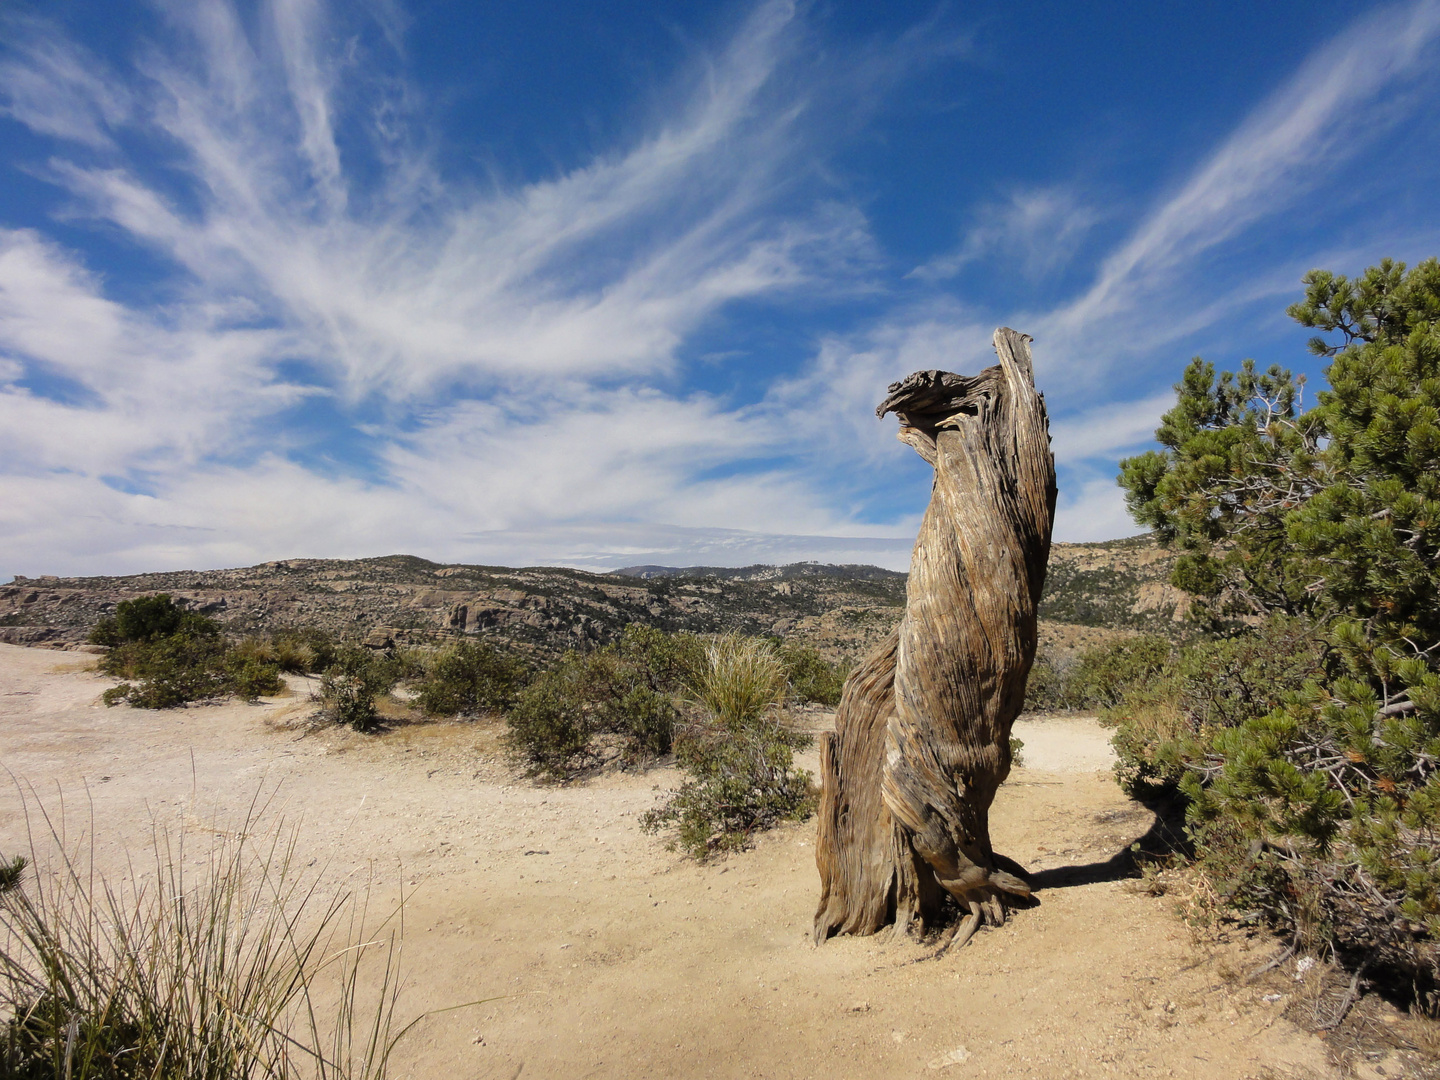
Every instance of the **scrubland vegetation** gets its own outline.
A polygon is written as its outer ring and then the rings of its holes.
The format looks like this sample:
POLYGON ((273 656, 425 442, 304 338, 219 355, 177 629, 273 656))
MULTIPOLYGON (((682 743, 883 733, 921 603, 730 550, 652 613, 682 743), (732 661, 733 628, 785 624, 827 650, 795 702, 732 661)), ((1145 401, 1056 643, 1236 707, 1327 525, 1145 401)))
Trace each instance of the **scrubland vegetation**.
POLYGON ((171 708, 196 700, 233 694, 248 700, 281 691, 280 667, 274 659, 262 655, 252 642, 233 643, 227 640, 217 622, 181 608, 166 593, 120 602, 115 615, 101 620, 91 633, 91 642, 110 647, 99 665, 103 671, 125 681, 105 692, 104 701, 111 706, 125 700, 141 708, 171 708))
POLYGON ((105 701, 160 709, 230 694, 248 700, 282 691, 281 672, 318 675, 316 719, 368 733, 384 726, 379 703, 403 683, 411 692, 410 705, 434 717, 504 716, 509 750, 529 777, 548 782, 569 782, 599 767, 641 767, 672 755, 688 776, 668 801, 645 820, 650 831, 673 831, 673 843, 696 857, 742 846, 755 831, 810 814, 815 802, 810 775, 793 767, 793 752, 809 745, 811 737, 794 729, 787 706, 808 702, 838 704, 844 674, 813 649, 737 634, 707 637, 632 624, 611 645, 569 654, 538 672, 518 653, 486 641, 460 640, 436 649, 374 649, 338 641, 311 627, 229 641, 215 622, 177 606, 167 594, 120 602, 115 616, 98 624, 90 640, 110 647, 100 664, 102 671, 130 680, 106 692, 105 701))

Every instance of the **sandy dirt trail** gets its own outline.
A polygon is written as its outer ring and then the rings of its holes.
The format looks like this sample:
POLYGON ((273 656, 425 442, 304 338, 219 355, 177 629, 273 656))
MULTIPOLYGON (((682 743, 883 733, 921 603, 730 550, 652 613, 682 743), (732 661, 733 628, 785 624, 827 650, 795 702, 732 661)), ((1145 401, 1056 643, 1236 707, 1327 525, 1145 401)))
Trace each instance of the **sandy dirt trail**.
POLYGON ((560 789, 516 780, 502 760, 494 724, 417 724, 368 738, 337 730, 303 736, 294 722, 308 707, 302 697, 155 712, 99 704, 106 680, 82 669, 83 655, 0 645, 0 762, 17 779, 0 793, 0 852, 26 849, 26 805, 63 813, 71 839, 93 826, 96 862, 117 874, 128 851, 145 851, 155 820, 207 837, 210 822, 238 821, 258 791, 269 799, 268 821, 300 823, 299 855, 334 879, 376 880, 383 899, 407 890, 404 1015, 497 995, 521 995, 424 1019, 402 1043, 394 1075, 414 1077, 798 1077, 1033 1076, 1334 1077, 1321 1042, 1281 1017, 1285 999, 1267 1002, 1228 974, 1264 960, 1264 944, 1201 952, 1166 900, 1147 896, 1116 876, 1117 855, 1152 826, 1152 814, 1123 795, 1109 777, 1107 733, 1088 720, 1021 721, 1026 760, 1002 789, 992 814, 997 848, 1039 874, 1040 904, 937 962, 909 941, 839 938, 816 948, 808 935, 818 891, 812 823, 776 830, 746 853, 699 867, 639 831, 638 819, 677 778, 673 771, 612 775, 560 789))

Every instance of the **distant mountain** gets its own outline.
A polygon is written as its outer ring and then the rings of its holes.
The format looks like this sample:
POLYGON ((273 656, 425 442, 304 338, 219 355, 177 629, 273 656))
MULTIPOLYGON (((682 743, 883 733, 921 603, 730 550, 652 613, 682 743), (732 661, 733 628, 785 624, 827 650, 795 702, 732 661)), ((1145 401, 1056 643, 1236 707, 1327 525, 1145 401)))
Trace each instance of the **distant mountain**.
POLYGON ((861 651, 888 631, 904 604, 905 575, 871 567, 850 575, 807 572, 735 580, 677 575, 649 578, 547 567, 519 568, 438 564, 409 555, 355 560, 289 559, 246 568, 81 578, 19 577, 0 589, 0 642, 62 646, 82 642, 95 622, 129 597, 165 591, 190 608, 208 614, 238 635, 309 623, 375 645, 392 642, 423 644, 475 635, 502 640, 542 656, 613 640, 629 624, 638 622, 670 631, 734 631, 795 637, 821 645, 836 658, 861 651))
POLYGON ((643 579, 666 578, 711 578, 730 581, 770 581, 809 577, 823 577, 856 581, 905 581, 907 574, 870 565, 844 564, 840 565, 811 562, 803 562, 779 566, 760 564, 737 568, 732 567, 695 566, 682 568, 650 565, 628 567, 612 571, 616 575, 643 579))
MULTIPOLYGON (((83 642, 93 623, 126 598, 161 592, 216 619, 237 635, 313 623, 344 637, 379 645, 387 642, 425 644, 476 636, 504 641, 543 657, 612 640, 631 622, 703 633, 726 631, 775 635, 816 647, 835 660, 855 661, 889 632, 904 610, 906 574, 871 566, 810 563, 736 568, 636 566, 605 575, 552 567, 517 568, 435 563, 411 555, 354 560, 288 559, 246 568, 81 578, 19 577, 0 588, 0 642, 64 646, 83 642)), ((1089 646, 1116 632, 1147 631, 1177 634, 1189 599, 1167 583, 1173 556, 1142 537, 1105 543, 1053 545, 1042 608, 1042 647, 1068 651, 1089 646)))

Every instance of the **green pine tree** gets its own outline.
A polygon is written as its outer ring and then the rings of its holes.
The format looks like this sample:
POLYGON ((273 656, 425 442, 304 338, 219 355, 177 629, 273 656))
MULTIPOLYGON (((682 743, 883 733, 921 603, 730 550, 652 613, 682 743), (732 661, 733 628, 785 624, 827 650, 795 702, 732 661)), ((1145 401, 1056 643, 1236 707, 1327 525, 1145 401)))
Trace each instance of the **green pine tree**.
POLYGON ((1334 946, 1364 965, 1399 965, 1432 1009, 1440 1000, 1440 557, 1440 264, 1432 258, 1414 268, 1386 260, 1353 280, 1321 270, 1305 275, 1306 298, 1287 310, 1300 324, 1320 330, 1310 350, 1331 360, 1316 407, 1301 411, 1301 382, 1279 367, 1260 375, 1248 360, 1239 373, 1220 374, 1198 358, 1189 365, 1156 437, 1162 449, 1122 461, 1119 479, 1134 517, 1180 551, 1174 582, 1204 598, 1212 629, 1245 635, 1261 618, 1281 614, 1308 619, 1323 659, 1317 675, 1284 695, 1281 705, 1198 731, 1183 749, 1190 817, 1205 869, 1235 903, 1267 914, 1309 947, 1334 946))

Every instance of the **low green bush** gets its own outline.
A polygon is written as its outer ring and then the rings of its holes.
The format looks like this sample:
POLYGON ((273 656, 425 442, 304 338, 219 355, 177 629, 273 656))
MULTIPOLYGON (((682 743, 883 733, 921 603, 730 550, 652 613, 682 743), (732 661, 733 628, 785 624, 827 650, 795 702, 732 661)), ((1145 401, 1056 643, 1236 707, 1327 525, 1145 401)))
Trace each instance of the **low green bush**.
POLYGON ((666 633, 656 628, 639 624, 630 624, 624 630, 620 638, 610 649, 622 663, 634 665, 638 677, 654 691, 664 693, 679 693, 689 686, 705 663, 705 647, 701 638, 690 632, 666 633))
POLYGON ((644 685, 632 685, 623 695, 601 706, 596 712, 597 730, 619 736, 622 740, 622 757, 631 762, 654 759, 670 753, 673 747, 675 731, 680 714, 673 697, 644 685))
POLYGON ((1081 710, 1101 712, 1119 705, 1129 689, 1164 676, 1174 648, 1169 640, 1155 635, 1132 635, 1088 650, 1065 664, 1042 652, 1037 654, 1027 682, 1025 709, 1035 712, 1081 710))
POLYGON ((219 627, 209 620, 195 617, 180 622, 177 629, 169 634, 131 639, 120 638, 99 663, 101 671, 126 681, 105 691, 103 698, 108 706, 124 701, 141 708, 161 709, 181 706, 191 701, 222 696, 231 692, 231 681, 225 665, 227 646, 219 627))
POLYGON ((828 661, 813 647, 786 644, 779 649, 779 656, 784 667, 793 698, 800 702, 810 702, 831 707, 838 706, 846 676, 841 667, 828 661))
POLYGON ((653 833, 673 829, 671 843, 701 861, 717 852, 745 847, 754 833, 786 820, 802 820, 814 811, 816 797, 810 774, 793 766, 793 751, 810 746, 811 736, 788 728, 783 707, 788 689, 785 664, 770 641, 731 635, 718 639, 706 648, 706 663, 695 680, 695 694, 701 709, 700 715, 682 726, 676 740, 676 758, 688 776, 663 804, 642 817, 642 828, 653 833))
POLYGON ((509 745, 531 776, 558 781, 569 779, 600 761, 606 744, 616 747, 622 764, 637 764, 669 753, 673 747, 675 725, 680 715, 677 703, 703 660, 703 644, 691 633, 668 634, 651 627, 632 623, 616 643, 588 653, 570 653, 518 693, 507 717, 509 745))
POLYGON ((108 706, 126 702, 137 707, 159 709, 178 707, 193 701, 233 694, 251 702, 262 695, 279 693, 283 688, 271 643, 251 637, 233 646, 227 642, 217 622, 178 606, 167 593, 119 602, 114 616, 102 618, 91 631, 90 641, 109 647, 98 665, 101 671, 125 681, 101 695, 108 706))
POLYGON ((1205 753, 1204 742, 1223 729, 1237 727, 1250 718, 1268 714, 1311 681, 1323 677, 1328 651, 1320 629, 1305 619, 1276 615, 1255 626, 1243 626, 1227 637, 1203 638, 1177 651, 1156 669, 1141 664, 1142 671, 1119 689, 1118 701, 1100 710, 1103 719, 1116 726, 1117 778, 1131 794, 1171 793, 1177 789, 1190 763, 1205 753))
MULTIPOLYGON (((677 740, 684 705, 731 723, 734 717, 756 717, 766 709, 791 699, 838 703, 842 675, 812 648, 779 648, 770 640, 729 637, 709 646, 692 633, 667 634, 652 627, 631 624, 616 643, 587 653, 571 653, 517 692, 507 714, 509 745, 531 776, 556 781, 567 780, 607 759, 634 765, 675 751, 679 759, 707 741, 695 728, 689 750, 682 750, 677 740)), ((788 734, 772 734, 750 749, 762 758, 775 757, 788 734)))
POLYGON ((381 722, 376 706, 377 699, 390 691, 397 681, 397 668, 392 658, 360 646, 348 645, 337 648, 335 663, 323 673, 318 694, 321 717, 333 723, 349 726, 357 731, 366 732, 375 730, 381 722))
POLYGON ((1106 645, 1086 651, 1067 674, 1064 694, 1070 708, 1102 710, 1120 705, 1127 691, 1162 676, 1171 660, 1174 647, 1168 639, 1152 635, 1138 635, 1118 639, 1106 645))
POLYGON ((1100 710, 1101 722, 1116 728, 1111 743, 1116 755, 1115 774, 1120 786, 1130 794, 1142 798, 1168 796, 1174 793, 1184 772, 1188 741, 1196 731, 1179 706, 1180 687, 1173 671, 1167 669, 1146 680, 1129 685, 1116 703, 1100 710))
MULTIPOLYGON (((1440 1011, 1440 773, 1440 679, 1422 659, 1392 657, 1387 672, 1366 671, 1375 655, 1361 641, 1329 680, 1311 680, 1285 694, 1279 707, 1214 732, 1196 747, 1182 788, 1191 801, 1189 820, 1200 854, 1200 865, 1226 900, 1254 911, 1307 950, 1336 949, 1363 966, 1392 972, 1429 1012, 1440 1011), (1383 678, 1403 694, 1404 708, 1387 713, 1372 686, 1383 678)), ((1340 623, 1329 636, 1342 647, 1356 630, 1340 623)))
POLYGON ((1324 677, 1327 664, 1332 662, 1331 651, 1324 639, 1323 628, 1306 619, 1276 614, 1257 626, 1244 628, 1226 637, 1204 639, 1183 650, 1175 667, 1180 691, 1179 708, 1192 728, 1200 731, 1236 727, 1251 717, 1267 714, 1280 706, 1291 693, 1301 690, 1308 682, 1324 677))
POLYGON ((677 743, 676 761, 688 772, 686 778, 661 806, 645 814, 641 828, 654 833, 673 827, 672 845, 701 860, 723 851, 743 848, 755 834, 786 820, 802 821, 815 811, 816 796, 810 774, 793 766, 793 752, 810 746, 811 736, 789 730, 778 716, 766 716, 738 731, 702 722, 692 725, 677 743))
POLYGON ((527 676, 526 666, 519 658, 503 652, 488 642, 463 641, 443 650, 430 661, 419 686, 416 704, 429 715, 449 716, 504 712, 514 704, 527 676))
POLYGON ((513 753, 523 762, 527 775, 554 781, 568 780, 593 762, 592 738, 595 731, 589 715, 593 708, 585 682, 582 658, 571 656, 562 661, 557 667, 540 675, 520 692, 507 717, 507 741, 513 753))
POLYGON ((253 702, 263 696, 271 696, 279 694, 285 689, 285 684, 276 665, 251 657, 241 657, 231 654, 226 657, 225 664, 227 690, 244 701, 253 702))
POLYGON ((279 628, 271 634, 271 640, 274 650, 276 663, 282 671, 294 674, 320 674, 332 666, 336 661, 339 644, 329 632, 313 626, 279 628))
POLYGON ((115 615, 101 618, 92 630, 90 639, 92 643, 109 646, 131 643, 147 642, 174 635, 184 627, 193 628, 200 622, 211 622, 176 605, 168 594, 162 593, 119 602, 115 615))
POLYGON ((1024 712, 1053 712, 1071 708, 1066 692, 1067 684, 1066 674, 1051 657, 1043 653, 1038 653, 1028 676, 1024 712))

